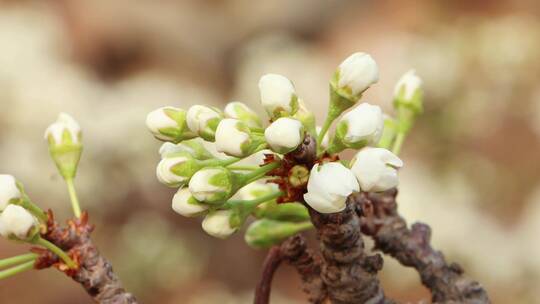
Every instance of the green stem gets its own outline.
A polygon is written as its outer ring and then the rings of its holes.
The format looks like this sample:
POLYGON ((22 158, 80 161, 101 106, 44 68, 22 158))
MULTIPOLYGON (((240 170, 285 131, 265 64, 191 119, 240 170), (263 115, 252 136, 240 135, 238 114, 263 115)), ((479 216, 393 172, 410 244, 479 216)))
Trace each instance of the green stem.
POLYGON ((74 261, 61 249, 54 244, 45 239, 38 237, 36 241, 35 240, 35 244, 42 246, 46 248, 55 254, 61 259, 62 259, 67 266, 72 269, 76 268, 76 265, 74 261))
POLYGON ((24 254, 8 258, 2 259, 0 261, 0 269, 27 262, 32 261, 36 259, 38 255, 33 253, 27 253, 29 254, 24 254))
POLYGON ((281 161, 274 161, 276 162, 269 163, 249 173, 242 175, 241 178, 243 182, 244 183, 241 184, 246 185, 260 178, 281 165, 281 161))
POLYGON ((406 133, 402 132, 399 132, 397 135, 393 144, 392 151, 395 155, 399 155, 400 152, 404 141, 406 136, 406 133))
POLYGON ((29 197, 25 195, 23 199, 22 200, 21 207, 22 207, 28 210, 42 222, 46 222, 48 218, 45 212, 38 206, 31 201, 29 197))
POLYGON ((73 178, 68 178, 70 179, 66 179, 66 181, 70 198, 72 207, 74 214, 79 219, 81 215, 81 211, 79 202, 74 184, 74 182, 73 178))
POLYGON ((265 202, 275 199, 285 194, 281 191, 277 191, 275 192, 266 195, 264 195, 252 200, 231 200, 226 202, 225 206, 229 208, 239 204, 244 204, 248 207, 254 207, 265 202))
POLYGON ((25 263, 8 269, 1 271, 0 272, 0 280, 13 276, 17 274, 34 268, 34 261, 30 261, 25 263))
POLYGON ((228 166, 227 168, 231 170, 248 171, 256 170, 260 168, 259 166, 251 165, 238 165, 236 166, 228 166))

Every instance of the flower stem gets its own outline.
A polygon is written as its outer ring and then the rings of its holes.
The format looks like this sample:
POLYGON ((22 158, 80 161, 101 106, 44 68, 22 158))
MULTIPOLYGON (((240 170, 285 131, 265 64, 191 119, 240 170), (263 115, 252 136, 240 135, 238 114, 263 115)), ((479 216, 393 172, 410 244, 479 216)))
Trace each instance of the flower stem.
POLYGON ((81 211, 79 202, 75 187, 73 178, 67 178, 66 181, 67 186, 71 202, 72 207, 74 214, 79 219, 81 215, 81 211))
POLYGON ((228 169, 232 170, 245 171, 249 171, 256 170, 261 167, 253 165, 238 165, 236 166, 231 166, 227 167, 228 169))
POLYGON ((251 172, 244 175, 242 175, 242 180, 245 182, 242 184, 246 185, 260 178, 281 165, 281 162, 277 161, 275 161, 267 164, 251 172))
POLYGON ((47 220, 47 216, 45 212, 38 206, 31 201, 29 197, 25 195, 22 201, 21 206, 29 211, 35 216, 42 222, 46 222, 47 220))
POLYGON ((233 200, 227 201, 226 205, 227 207, 231 207, 235 205, 244 204, 249 207, 254 207, 265 202, 275 199, 285 194, 281 191, 277 191, 266 195, 264 195, 252 200, 233 200))
POLYGON ((42 246, 46 248, 55 254, 61 259, 62 259, 67 266, 72 269, 74 269, 77 267, 74 261, 61 249, 54 244, 45 239, 38 237, 36 241, 35 240, 35 244, 42 246))
POLYGON ((399 155, 400 152, 404 141, 406 136, 406 133, 402 132, 399 132, 396 137, 392 147, 392 151, 395 155, 399 155))
POLYGON ((0 272, 0 280, 13 276, 17 274, 34 268, 34 261, 30 261, 23 264, 1 271, 0 272))
POLYGON ((31 261, 35 260, 38 255, 33 253, 26 253, 28 254, 24 254, 8 258, 2 259, 0 261, 0 269, 31 261))

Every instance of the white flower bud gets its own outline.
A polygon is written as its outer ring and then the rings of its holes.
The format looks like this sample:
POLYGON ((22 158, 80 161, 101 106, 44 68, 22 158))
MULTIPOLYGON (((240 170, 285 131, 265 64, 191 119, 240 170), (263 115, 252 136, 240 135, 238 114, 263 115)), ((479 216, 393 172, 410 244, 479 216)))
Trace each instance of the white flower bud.
POLYGON ((378 67, 376 63, 370 55, 365 53, 358 52, 351 55, 340 64, 338 70, 338 80, 337 84, 340 89, 345 89, 350 92, 350 95, 357 96, 367 89, 373 84, 377 82, 379 77, 378 72, 378 67))
POLYGON ((155 137, 160 140, 166 141, 179 142, 185 139, 194 137, 194 134, 187 129, 186 118, 186 111, 182 109, 168 106, 166 107, 159 108, 149 113, 146 118, 146 124, 148 128, 155 137))
MULTIPOLYGON (((327 132, 324 137, 321 144, 321 147, 325 149, 326 148, 328 147, 329 143, 329 133, 327 132)), ((322 129, 322 127, 318 126, 316 128, 317 135, 319 135, 322 129)))
POLYGON ((398 157, 388 150, 383 148, 365 147, 357 153, 351 162, 351 169, 358 181, 362 190, 368 192, 382 192, 393 188, 397 186, 399 182, 398 177, 397 170, 403 166, 403 162, 398 157))
POLYGON ((11 204, 12 205, 8 205, 0 215, 0 235, 6 238, 13 236, 21 240, 27 240, 37 232, 37 230, 33 228, 37 226, 37 221, 35 217, 27 210, 20 206, 11 204))
POLYGON ((262 76, 259 82, 259 86, 261 102, 270 117, 274 119, 284 116, 289 116, 294 115, 297 110, 298 104, 297 96, 292 82, 284 76, 276 74, 267 74, 262 76))
POLYGON ((11 175, 0 174, 0 212, 4 210, 8 206, 12 200, 17 200, 21 198, 21 193, 16 183, 16 179, 11 175))
POLYGON ((174 196, 172 200, 172 209, 179 214, 183 216, 190 217, 197 216, 205 212, 209 207, 199 202, 195 199, 191 193, 188 188, 180 188, 174 196))
POLYGON ((304 129, 302 123, 295 119, 283 117, 276 120, 265 130, 265 138, 271 149, 275 152, 283 154, 293 151, 304 141, 304 129))
POLYGON ((347 168, 340 163, 336 162, 332 162, 321 165, 317 164, 311 169, 311 171, 307 187, 308 191, 304 196, 306 203, 320 213, 332 213, 339 212, 345 209, 347 197, 352 193, 359 190, 359 185, 353 173, 347 168))
POLYGON ((228 237, 238 230, 235 228, 231 227, 230 220, 232 214, 232 210, 219 210, 211 213, 206 216, 202 223, 202 227, 204 231, 208 233, 208 234, 217 238, 224 239, 228 237))
POLYGON ((345 114, 338 124, 336 130, 337 136, 346 147, 355 148, 359 148, 368 145, 374 145, 380 140, 384 127, 384 119, 382 111, 379 106, 371 105, 367 103, 362 103, 351 111, 345 114))
POLYGON ((251 109, 242 102, 234 101, 227 104, 224 111, 226 117, 240 120, 245 123, 246 123, 248 127, 254 129, 258 129, 262 128, 262 124, 260 119, 258 115, 251 109))
POLYGON ((399 80, 394 89, 394 102, 396 106, 404 105, 409 107, 414 110, 416 114, 421 113, 423 109, 422 100, 423 95, 422 86, 422 81, 416 74, 415 70, 410 70, 402 76, 399 80))
POLYGON ((57 146, 67 144, 80 144, 81 138, 81 129, 78 123, 69 115, 65 113, 60 113, 56 121, 47 128, 45 132, 45 139, 49 141, 49 144, 57 146))
POLYGON ((187 124, 190 130, 204 139, 210 141, 214 141, 215 132, 217 127, 219 123, 223 118, 222 113, 217 109, 210 107, 199 105, 195 105, 190 107, 187 113, 187 124))
POLYGON ((164 184, 170 187, 176 187, 181 186, 186 184, 199 167, 196 165, 196 161, 188 154, 184 152, 185 153, 174 154, 174 156, 168 156, 162 159, 157 166, 156 171, 156 175, 159 181, 164 184))
POLYGON ((238 157, 243 157, 248 156, 253 149, 253 142, 251 132, 248 126, 241 121, 236 119, 226 118, 220 122, 216 130, 215 143, 217 151, 222 152, 228 155, 238 157))
POLYGON ((202 160, 211 159, 215 157, 207 150, 205 146, 205 142, 200 138, 195 138, 183 141, 177 144, 175 144, 168 142, 163 143, 159 150, 159 153, 163 159, 169 155, 176 154, 180 152, 184 152, 188 153, 198 160, 202 160))
POLYGON ((214 203, 220 203, 228 199, 232 195, 233 187, 233 180, 232 173, 228 170, 222 167, 215 167, 211 168, 204 168, 195 173, 192 177, 189 183, 189 189, 192 194, 198 201, 211 204, 214 203))

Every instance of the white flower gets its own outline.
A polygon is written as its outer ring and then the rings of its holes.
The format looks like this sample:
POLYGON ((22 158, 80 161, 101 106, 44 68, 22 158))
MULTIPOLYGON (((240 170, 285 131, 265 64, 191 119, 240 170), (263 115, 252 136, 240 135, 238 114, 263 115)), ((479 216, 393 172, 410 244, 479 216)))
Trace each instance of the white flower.
POLYGON ((246 105, 243 102, 234 101, 227 104, 224 110, 225 115, 227 118, 231 118, 240 120, 247 124, 248 127, 255 129, 260 129, 262 126, 260 119, 256 113, 246 105))
POLYGON ((180 155, 168 157, 163 158, 158 164, 156 170, 156 175, 159 181, 167 186, 174 187, 182 185, 188 182, 190 178, 193 173, 193 165, 192 167, 193 159, 187 154, 185 153, 180 155))
POLYGON ((202 223, 202 229, 210 235, 221 239, 225 239, 238 230, 230 226, 230 219, 232 212, 231 210, 218 210, 207 215, 202 223))
POLYGON ((200 170, 193 175, 189 183, 189 189, 195 199, 201 202, 208 203, 218 203, 230 198, 233 187, 232 176, 230 171, 222 167, 214 167, 212 168, 205 168, 200 170))
POLYGON ((294 86, 291 81, 282 75, 274 74, 267 74, 262 76, 259 82, 259 86, 261 101, 263 106, 271 118, 277 118, 283 115, 283 114, 292 115, 296 112, 298 106, 298 102, 294 86))
POLYGON ((345 210, 347 197, 352 193, 359 190, 359 185, 353 173, 339 162, 332 162, 321 165, 317 164, 311 169, 311 171, 307 187, 308 191, 304 196, 306 203, 320 213, 333 213, 345 210))
POLYGON ((196 216, 201 214, 205 212, 208 208, 208 206, 202 204, 195 199, 192 195, 188 188, 180 188, 174 196, 172 200, 172 209, 179 214, 183 216, 190 217, 196 216))
POLYGON ((273 122, 265 131, 265 138, 271 149, 275 152, 283 154, 293 151, 301 144, 304 139, 304 131, 302 123, 300 121, 290 118, 282 117, 273 122))
POLYGON ((398 180, 397 169, 403 166, 403 162, 398 157, 388 150, 383 148, 365 147, 357 153, 351 162, 351 169, 358 181, 362 190, 368 192, 379 192, 391 189, 397 186, 399 181, 398 180))
POLYGON ((67 138, 70 142, 68 143, 80 144, 81 136, 81 129, 78 123, 69 115, 65 113, 60 113, 56 121, 47 128, 45 132, 45 139, 48 140, 51 145, 61 145, 66 144, 65 139, 67 138))
POLYGON ((206 142, 200 138, 194 138, 189 140, 185 140, 177 144, 166 142, 162 144, 159 150, 159 153, 163 159, 169 155, 176 154, 180 152, 185 152, 191 155, 198 160, 202 160, 211 159, 215 157, 205 148, 205 143, 211 144, 206 142))
POLYGON ((37 225, 37 221, 33 215, 27 210, 20 206, 11 204, 12 205, 8 205, 0 215, 0 235, 7 238, 13 235, 19 239, 24 240, 28 239, 33 228, 37 225))
POLYGON ((362 145, 360 146, 377 144, 382 135, 384 127, 384 119, 382 111, 380 107, 366 103, 362 103, 351 111, 345 114, 338 124, 337 127, 337 133, 341 140, 346 146, 355 147, 355 145, 362 145))
POLYGON ((215 131, 219 123, 223 117, 220 111, 214 108, 209 107, 200 105, 195 105, 190 107, 187 113, 187 124, 190 130, 201 137, 207 140, 212 141, 214 140, 215 131))
POLYGON ((243 157, 249 154, 251 143, 251 133, 246 124, 241 121, 236 119, 226 118, 220 122, 216 130, 215 143, 217 151, 225 153, 230 156, 243 157))
POLYGON ((398 96, 403 93, 402 99, 403 98, 406 100, 411 100, 414 96, 417 90, 421 89, 422 84, 422 80, 417 76, 415 70, 413 69, 404 74, 399 80, 394 89, 394 96, 398 96))
POLYGON ((17 199, 21 198, 21 193, 16 183, 16 179, 11 175, 0 174, 0 212, 6 208, 9 204, 12 199, 17 199))
POLYGON ((349 88, 352 95, 357 95, 363 92, 373 84, 377 82, 379 77, 378 72, 378 67, 376 63, 370 55, 365 53, 357 52, 345 59, 340 65, 338 69, 339 74, 338 85, 339 88, 349 88))
MULTIPOLYGON (((324 137, 322 141, 321 146, 323 148, 327 148, 329 144, 329 133, 327 132, 324 137)), ((318 126, 316 128, 317 135, 319 135, 321 130, 322 130, 322 127, 318 126)))
POLYGON ((192 132, 187 132, 186 119, 186 112, 182 109, 168 106, 166 107, 159 108, 149 113, 146 118, 146 123, 147 127, 156 138, 161 140, 178 142, 184 139, 193 137, 192 132))

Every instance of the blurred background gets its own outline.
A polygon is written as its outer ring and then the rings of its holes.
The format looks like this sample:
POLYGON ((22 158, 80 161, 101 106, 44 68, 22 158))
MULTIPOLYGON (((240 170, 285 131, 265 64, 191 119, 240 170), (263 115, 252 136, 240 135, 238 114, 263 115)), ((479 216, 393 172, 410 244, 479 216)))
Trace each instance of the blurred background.
MULTIPOLYGON (((43 132, 62 110, 74 116, 83 127, 85 150, 76 182, 83 207, 88 209, 97 228, 94 237, 103 254, 110 259, 125 284, 143 303, 250 303, 265 252, 247 248, 240 232, 227 241, 214 239, 201 231, 199 219, 184 219, 169 209, 173 191, 159 184, 154 175, 159 145, 144 127, 146 113, 165 104, 186 108, 194 103, 222 106, 230 100, 240 100, 259 110, 257 82, 261 75, 270 72, 284 74, 294 82, 300 95, 322 120, 327 106, 328 81, 335 67, 348 55, 358 50, 370 53, 380 65, 380 82, 369 90, 363 100, 380 105, 391 114, 392 89, 401 74, 414 67, 426 83, 425 111, 405 145, 398 208, 410 222, 419 220, 432 225, 434 246, 445 252, 449 260, 458 262, 487 288, 494 303, 537 303, 540 296, 540 60, 540 2, 535 0, 495 1, 480 0, 430 1, 275 0, 271 1, 228 0, 92 1, 62 0, 0 1, 0 172, 13 174, 24 183, 32 199, 45 208, 52 208, 62 220, 71 214, 65 186, 49 158, 43 132)), ((0 282, 0 303, 91 303, 81 288, 55 270, 28 272, 0 282)), ((416 273, 387 258, 381 280, 388 295, 403 302, 430 301, 416 273)), ((290 267, 281 267, 274 281, 273 303, 305 303, 298 277, 290 267)), ((0 239, 0 258, 22 253, 28 248, 0 239)))

